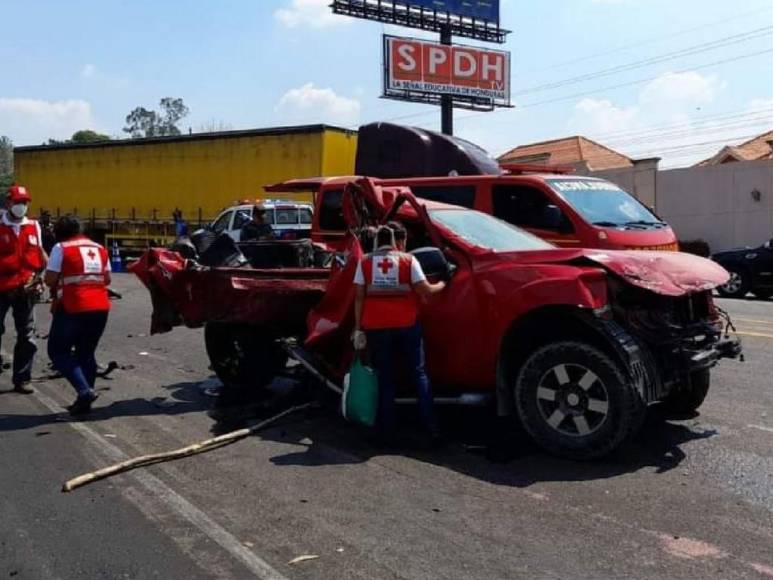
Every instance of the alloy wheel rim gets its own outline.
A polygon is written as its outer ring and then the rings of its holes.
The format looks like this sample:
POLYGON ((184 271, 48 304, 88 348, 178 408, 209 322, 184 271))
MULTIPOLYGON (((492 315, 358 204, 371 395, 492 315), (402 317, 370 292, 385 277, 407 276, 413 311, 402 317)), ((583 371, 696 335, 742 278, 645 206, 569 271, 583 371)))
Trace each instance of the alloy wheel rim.
POLYGON ((740 290, 742 282, 741 277, 737 272, 730 272, 730 278, 727 283, 723 285, 723 289, 728 293, 732 294, 736 293, 740 290))
POLYGON ((609 414, 609 393, 603 381, 590 368, 577 364, 558 364, 547 371, 540 380, 536 393, 537 406, 543 419, 550 428, 566 436, 583 437, 593 434, 605 423, 609 414))

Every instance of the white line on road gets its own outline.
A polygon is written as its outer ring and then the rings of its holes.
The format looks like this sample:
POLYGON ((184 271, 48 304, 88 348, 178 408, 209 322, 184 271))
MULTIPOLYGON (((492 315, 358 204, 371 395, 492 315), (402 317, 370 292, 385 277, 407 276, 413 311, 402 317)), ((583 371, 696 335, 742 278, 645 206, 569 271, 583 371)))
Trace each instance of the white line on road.
POLYGON ((773 433, 773 428, 769 427, 762 426, 758 425, 751 424, 747 425, 748 428, 752 428, 764 431, 773 433))
MULTIPOLYGON (((206 514, 155 476, 145 471, 137 471, 132 474, 148 491, 162 500, 172 509, 195 526, 203 533, 236 558, 259 578, 266 580, 289 580, 264 560, 245 547, 240 541, 206 514)), ((70 426, 95 444, 111 459, 121 462, 129 458, 126 454, 84 423, 76 422, 68 422, 70 426)), ((62 413, 62 407, 45 395, 37 391, 35 396, 45 406, 54 413, 62 413)))

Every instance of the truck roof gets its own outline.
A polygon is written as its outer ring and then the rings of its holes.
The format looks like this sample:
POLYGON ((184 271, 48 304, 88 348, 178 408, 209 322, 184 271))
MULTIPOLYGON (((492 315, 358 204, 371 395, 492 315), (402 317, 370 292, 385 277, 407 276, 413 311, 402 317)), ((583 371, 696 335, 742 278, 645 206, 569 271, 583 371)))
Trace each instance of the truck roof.
POLYGON ((406 183, 452 183, 456 181, 461 182, 467 182, 506 181, 517 177, 519 180, 528 179, 542 180, 549 179, 580 179, 585 180, 602 181, 599 178, 581 175, 549 173, 544 173, 507 174, 495 175, 448 176, 405 178, 375 179, 373 182, 379 185, 389 186, 406 185, 406 183))
MULTIPOLYGON (((456 181, 475 182, 480 181, 505 180, 513 178, 526 179, 530 178, 539 180, 550 179, 577 179, 601 181, 599 178, 581 175, 549 172, 542 173, 527 173, 492 175, 470 175, 448 176, 416 177, 390 178, 386 179, 378 178, 371 178, 374 184, 388 186, 399 186, 404 185, 408 182, 415 183, 435 183, 440 182, 447 183, 456 181)), ((265 186, 265 190, 271 192, 314 190, 318 189, 323 185, 331 184, 344 186, 348 183, 358 181, 362 176, 352 175, 350 176, 316 177, 293 179, 278 183, 265 186)))

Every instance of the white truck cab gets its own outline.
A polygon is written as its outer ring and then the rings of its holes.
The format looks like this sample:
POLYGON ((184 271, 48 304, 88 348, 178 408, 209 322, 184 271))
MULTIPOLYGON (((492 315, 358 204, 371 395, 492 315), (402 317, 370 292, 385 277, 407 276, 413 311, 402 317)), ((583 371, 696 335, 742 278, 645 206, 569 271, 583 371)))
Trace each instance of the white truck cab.
MULTIPOLYGON (((260 200, 255 203, 260 203, 266 210, 266 221, 272 227, 277 238, 284 239, 310 238, 313 213, 313 208, 311 204, 280 200, 260 200)), ((241 237, 241 230, 252 218, 254 203, 244 203, 226 208, 211 224, 211 228, 218 233, 227 233, 234 241, 239 242, 241 237)))

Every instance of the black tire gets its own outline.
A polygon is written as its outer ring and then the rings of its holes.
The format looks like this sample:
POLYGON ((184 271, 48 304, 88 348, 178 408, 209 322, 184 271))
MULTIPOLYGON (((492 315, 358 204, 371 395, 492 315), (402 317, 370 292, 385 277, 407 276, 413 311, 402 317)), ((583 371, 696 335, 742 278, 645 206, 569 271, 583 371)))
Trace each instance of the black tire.
POLYGON ((284 368, 287 362, 287 355, 273 337, 261 335, 260 329, 250 326, 226 323, 208 322, 204 330, 206 350, 213 370, 226 388, 261 390, 284 368))
POLYGON ((646 409, 646 404, 622 366, 598 348, 581 342, 557 342, 540 348, 527 358, 515 380, 515 399, 519 417, 523 426, 536 443, 552 454, 576 460, 594 459, 608 454, 641 427, 646 409))
POLYGON ((731 278, 727 283, 716 288, 720 296, 730 298, 742 298, 750 291, 750 281, 748 273, 739 268, 730 267, 726 270, 730 273, 731 278))
POLYGON ((770 299, 773 294, 773 290, 753 290, 752 294, 753 293, 755 297, 761 300, 766 300, 770 299))
POLYGON ((701 405, 705 399, 710 387, 710 369, 704 369, 690 374, 689 384, 677 386, 662 402, 665 409, 668 413, 676 415, 688 415, 694 413, 701 405))

